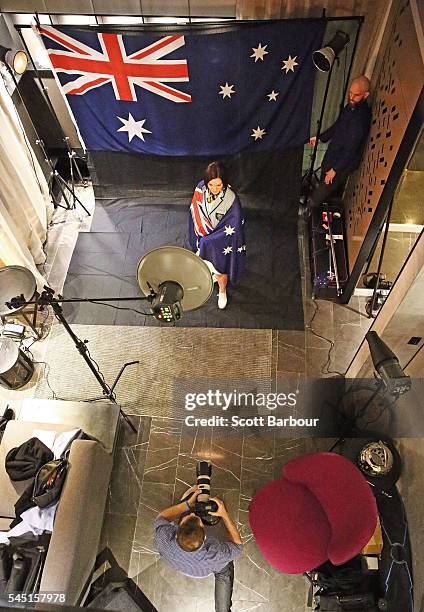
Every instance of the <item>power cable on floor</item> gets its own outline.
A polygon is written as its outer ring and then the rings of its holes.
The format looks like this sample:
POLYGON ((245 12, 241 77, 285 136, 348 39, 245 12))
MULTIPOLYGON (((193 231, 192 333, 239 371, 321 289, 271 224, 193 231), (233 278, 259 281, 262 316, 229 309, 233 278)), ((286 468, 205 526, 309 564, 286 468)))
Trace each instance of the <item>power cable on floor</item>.
POLYGON ((344 378, 346 372, 342 373, 336 370, 330 370, 329 367, 331 363, 331 353, 335 345, 334 341, 318 333, 313 329, 312 324, 319 310, 318 304, 316 300, 313 300, 314 308, 314 312, 310 320, 306 325, 306 329, 308 329, 312 334, 321 339, 329 343, 330 345, 328 352, 326 361, 321 365, 320 370, 321 374, 336 374, 344 378))
POLYGON ((52 387, 49 380, 50 368, 50 364, 44 361, 36 361, 32 352, 29 348, 27 348, 23 347, 23 348, 30 356, 34 365, 41 364, 39 365, 44 365, 44 377, 46 381, 47 385, 50 390, 52 395, 50 399, 57 400, 64 399, 59 397, 58 396, 52 387))
POLYGON ((119 307, 115 305, 89 299, 88 302, 91 303, 109 307, 114 308, 118 310, 122 310, 131 311, 139 314, 145 316, 149 316, 153 317, 155 315, 152 313, 143 312, 133 308, 123 307, 119 307))

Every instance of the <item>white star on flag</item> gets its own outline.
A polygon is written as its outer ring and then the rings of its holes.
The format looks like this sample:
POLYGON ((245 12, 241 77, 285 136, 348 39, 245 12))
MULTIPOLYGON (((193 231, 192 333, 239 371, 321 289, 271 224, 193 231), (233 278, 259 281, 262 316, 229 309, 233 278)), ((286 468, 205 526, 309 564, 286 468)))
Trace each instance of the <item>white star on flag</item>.
POLYGON ((271 90, 273 91, 266 95, 269 99, 269 101, 276 101, 279 94, 280 93, 273 90, 271 90))
POLYGON ((243 246, 242 246, 238 248, 237 249, 237 250, 240 254, 243 250, 243 246))
POLYGON ((252 130, 251 138, 252 137, 254 137, 255 141, 259 139, 262 139, 263 137, 266 133, 266 131, 258 126, 257 128, 252 130))
POLYGON ((223 254, 226 255, 232 252, 232 246, 228 246, 223 249, 223 254))
POLYGON ((259 43, 259 44, 257 48, 252 48, 253 52, 253 53, 250 57, 255 59, 255 64, 259 58, 261 60, 263 61, 265 53, 266 54, 268 54, 268 51, 266 51, 267 44, 262 47, 262 43, 259 43))
POLYGON ((119 132, 123 131, 127 132, 129 141, 130 143, 135 136, 140 138, 144 143, 144 133, 153 133, 143 127, 146 120, 145 119, 136 121, 130 112, 127 119, 117 117, 124 125, 117 130, 119 132))
POLYGON ((234 85, 229 85, 226 81, 225 85, 220 85, 221 90, 218 94, 223 96, 223 99, 227 97, 229 97, 231 100, 231 95, 235 93, 234 89, 233 91, 234 85))
POLYGON ((294 71, 294 66, 296 66, 299 64, 294 60, 296 60, 298 56, 295 56, 293 59, 290 54, 287 60, 283 60, 283 65, 281 69, 286 71, 286 75, 290 69, 293 73, 294 71))
POLYGON ((242 224, 243 226, 245 222, 244 217, 241 222, 242 224))
POLYGON ((227 236, 234 234, 235 230, 235 228, 230 226, 225 226, 224 232, 225 232, 227 236))

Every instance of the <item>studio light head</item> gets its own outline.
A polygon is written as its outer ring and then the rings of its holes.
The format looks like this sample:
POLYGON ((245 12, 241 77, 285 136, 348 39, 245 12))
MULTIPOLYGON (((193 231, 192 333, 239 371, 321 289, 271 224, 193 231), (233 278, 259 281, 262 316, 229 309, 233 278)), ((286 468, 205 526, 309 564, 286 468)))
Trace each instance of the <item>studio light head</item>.
POLYGON ((213 290, 213 281, 209 269, 202 259, 186 249, 175 246, 163 246, 154 249, 145 254, 138 264, 137 275, 139 286, 145 296, 151 295, 151 310, 156 319, 162 322, 169 323, 179 320, 184 312, 198 308, 208 300, 213 290))
POLYGON ((405 374, 401 366, 397 357, 378 335, 376 331, 369 331, 365 337, 368 343, 373 364, 375 369, 385 384, 389 392, 393 395, 400 395, 407 392, 411 387, 411 378, 405 374))
POLYGON ((21 49, 9 49, 4 47, 0 45, 0 61, 16 74, 21 75, 26 71, 28 64, 28 58, 25 52, 21 49))
POLYGON ((313 52, 312 57, 313 62, 316 68, 322 72, 329 72, 335 60, 344 48, 349 43, 350 39, 348 34, 338 29, 332 39, 328 42, 326 46, 313 52))
POLYGON ((180 319, 182 312, 181 301, 184 294, 183 288, 178 283, 171 281, 167 281, 160 284, 158 288, 158 291, 154 296, 151 303, 151 309, 156 319, 160 321, 169 322, 180 319))

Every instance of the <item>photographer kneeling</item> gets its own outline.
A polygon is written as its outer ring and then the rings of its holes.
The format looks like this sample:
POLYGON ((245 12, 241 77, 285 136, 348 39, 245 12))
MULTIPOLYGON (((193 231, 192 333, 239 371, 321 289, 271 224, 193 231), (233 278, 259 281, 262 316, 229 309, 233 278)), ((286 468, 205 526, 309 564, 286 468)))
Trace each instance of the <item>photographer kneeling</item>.
POLYGON ((215 577, 215 612, 230 612, 232 603, 231 599, 234 576, 234 568, 233 561, 242 550, 243 546, 240 535, 236 526, 228 514, 223 502, 215 497, 209 500, 216 502, 218 509, 214 512, 208 512, 213 516, 221 517, 228 533, 228 542, 220 542, 214 537, 205 534, 202 519, 193 512, 197 496, 201 493, 201 489, 195 485, 188 500, 168 508, 159 514, 155 522, 155 546, 161 557, 174 569, 186 575, 199 578, 208 576, 213 573, 215 577), (173 521, 178 518, 178 527, 173 521))

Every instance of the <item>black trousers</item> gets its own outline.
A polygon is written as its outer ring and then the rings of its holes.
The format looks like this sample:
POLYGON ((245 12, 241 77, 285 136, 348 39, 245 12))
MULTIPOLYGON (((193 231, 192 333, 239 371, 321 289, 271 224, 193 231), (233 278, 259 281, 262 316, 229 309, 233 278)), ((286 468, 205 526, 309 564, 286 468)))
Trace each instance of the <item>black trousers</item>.
POLYGON ((332 182, 327 185, 324 181, 326 173, 330 168, 323 165, 319 184, 312 193, 309 198, 309 205, 312 207, 318 207, 323 203, 328 201, 329 197, 339 189, 343 187, 349 174, 348 172, 337 172, 332 182))

